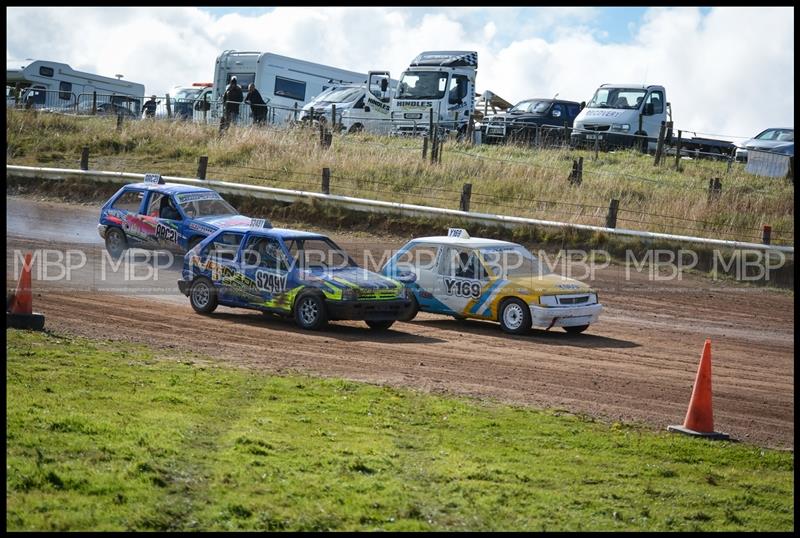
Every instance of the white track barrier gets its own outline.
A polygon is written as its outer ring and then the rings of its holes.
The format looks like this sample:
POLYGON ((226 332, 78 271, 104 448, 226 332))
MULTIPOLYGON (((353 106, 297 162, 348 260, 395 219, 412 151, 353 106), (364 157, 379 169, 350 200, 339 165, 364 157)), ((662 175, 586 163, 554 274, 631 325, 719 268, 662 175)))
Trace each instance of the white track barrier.
MULTIPOLYGON (((336 206, 358 211, 393 214, 416 217, 453 217, 486 225, 498 225, 510 228, 535 225, 557 228, 570 228, 653 240, 658 239, 726 247, 734 249, 749 249, 779 251, 793 254, 793 247, 659 233, 535 219, 464 211, 411 204, 383 201, 297 190, 232 183, 231 182, 171 176, 162 176, 166 182, 209 187, 223 194, 227 194, 288 202, 304 200, 319 200, 336 206)), ((117 172, 81 170, 7 165, 7 178, 59 180, 81 180, 121 184, 143 181, 144 174, 117 172)))

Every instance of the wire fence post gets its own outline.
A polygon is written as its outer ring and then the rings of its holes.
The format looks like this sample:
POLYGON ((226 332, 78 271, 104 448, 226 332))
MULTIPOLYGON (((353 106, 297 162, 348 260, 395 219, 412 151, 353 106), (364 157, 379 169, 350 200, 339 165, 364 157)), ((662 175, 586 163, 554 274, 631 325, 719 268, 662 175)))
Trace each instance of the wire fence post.
POLYGON ((429 107, 429 128, 428 135, 430 139, 431 149, 431 161, 433 161, 434 147, 433 114, 433 107, 429 107))
POLYGON ((91 113, 92 115, 96 115, 97 111, 97 92, 93 90, 92 95, 92 106, 91 113))
POLYGON ((565 120, 563 124, 563 144, 564 146, 568 146, 570 137, 568 125, 568 121, 565 120))
POLYGON ((89 171, 89 147, 85 145, 82 149, 80 164, 80 169, 85 171, 89 171))
POLYGON ((315 117, 314 113, 314 109, 313 105, 310 109, 309 126, 313 126, 314 117, 315 117))
POLYGON ((336 132, 336 105, 332 103, 331 110, 331 132, 336 132))
POLYGON ((172 117, 172 110, 170 96, 167 92, 167 94, 165 94, 166 107, 167 111, 167 117, 171 119, 172 117))
POLYGON ((207 123, 207 117, 208 111, 210 108, 208 101, 208 93, 203 94, 203 110, 202 108, 203 114, 203 123, 207 123))
POLYGON ((116 128, 117 132, 122 130, 123 121, 123 117, 122 113, 118 113, 117 118, 116 128))
POLYGON ((423 161, 426 160, 427 156, 428 146, 428 138, 424 136, 423 140, 422 151, 422 157, 423 161))
POLYGON ((770 225, 765 225, 763 226, 762 235, 762 243, 766 245, 769 245, 771 240, 771 233, 772 229, 770 225))
POLYGON ((594 144, 594 161, 598 160, 599 140, 599 134, 595 133, 594 144))
POLYGON ((619 203, 619 199, 611 199, 607 216, 606 221, 606 228, 616 228, 617 220, 617 216, 619 203))
POLYGON ((326 167, 322 168, 322 174, 321 191, 323 194, 330 195, 330 169, 326 167))
POLYGON ((721 193, 721 182, 719 178, 713 178, 709 180, 708 201, 710 202, 719 198, 721 193))
POLYGON ((297 102, 294 102, 293 113, 293 121, 295 122, 297 121, 297 117, 298 107, 297 102))
POLYGON ((472 183, 465 183, 462 188, 462 191, 460 201, 460 210, 465 212, 469 212, 470 208, 470 203, 472 183))
POLYGON ((206 156, 200 156, 199 158, 198 165, 197 178, 205 181, 207 171, 208 157, 206 156))
POLYGON ((662 120, 654 159, 654 166, 658 166, 660 162, 663 150, 664 141, 666 132, 666 122, 662 120))
POLYGON ((681 146, 682 138, 682 131, 678 129, 678 135, 676 147, 676 154, 675 167, 676 171, 680 171, 681 146))

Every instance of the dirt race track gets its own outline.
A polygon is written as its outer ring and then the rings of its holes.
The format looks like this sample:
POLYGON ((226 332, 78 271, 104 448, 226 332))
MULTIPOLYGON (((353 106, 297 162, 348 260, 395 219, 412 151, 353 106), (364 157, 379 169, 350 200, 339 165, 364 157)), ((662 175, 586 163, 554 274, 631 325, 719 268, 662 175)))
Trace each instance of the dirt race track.
MULTIPOLYGON (((606 307, 599 322, 582 335, 569 335, 561 330, 533 330, 523 337, 504 334, 497 323, 458 320, 423 313, 409 323, 397 323, 386 333, 371 332, 363 322, 334 322, 327 331, 316 333, 299 330, 291 321, 264 316, 256 312, 220 307, 212 316, 198 316, 177 289, 178 265, 162 270, 157 291, 106 292, 96 279, 102 244, 94 229, 98 212, 95 208, 7 197, 7 287, 13 288, 14 250, 80 248, 90 253, 88 266, 68 283, 34 281, 34 309, 46 314, 46 326, 55 331, 100 338, 140 342, 213 356, 231 364, 273 372, 293 371, 453 394, 495 398, 501 401, 554 408, 591 415, 601 420, 640 422, 658 430, 683 422, 705 338, 712 339, 714 428, 746 442, 777 448, 794 448, 794 300, 791 294, 719 282, 693 275, 680 281, 649 282, 646 272, 625 280, 624 268, 614 266, 600 270, 592 281, 606 307)), ((374 238, 357 240, 332 234, 333 238, 352 252, 365 247, 376 251, 400 246, 403 240, 378 241, 374 238)))

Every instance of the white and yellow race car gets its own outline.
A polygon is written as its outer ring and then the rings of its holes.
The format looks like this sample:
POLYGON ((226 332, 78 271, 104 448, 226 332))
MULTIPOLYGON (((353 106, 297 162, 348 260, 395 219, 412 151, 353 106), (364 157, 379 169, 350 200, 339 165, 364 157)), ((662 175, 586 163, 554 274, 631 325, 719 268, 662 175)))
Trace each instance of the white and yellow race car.
POLYGON ((465 229, 451 228, 446 236, 425 237, 413 239, 401 248, 382 268, 381 273, 402 282, 413 292, 414 308, 406 320, 410 320, 420 311, 449 315, 460 319, 471 318, 499 321, 504 331, 515 334, 525 333, 532 327, 562 327, 569 333, 580 333, 596 322, 602 309, 596 292, 584 283, 549 272, 532 253, 519 244, 497 240, 470 237, 465 229))

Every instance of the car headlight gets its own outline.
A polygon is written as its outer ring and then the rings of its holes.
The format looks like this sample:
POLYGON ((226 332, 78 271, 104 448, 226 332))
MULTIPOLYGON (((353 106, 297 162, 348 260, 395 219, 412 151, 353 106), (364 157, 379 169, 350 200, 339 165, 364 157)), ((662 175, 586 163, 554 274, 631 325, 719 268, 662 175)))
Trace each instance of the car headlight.
POLYGON ((612 130, 617 131, 626 132, 630 130, 630 124, 612 124, 611 127, 612 130))
POLYGON ((350 301, 357 300, 358 296, 357 291, 354 289, 351 288, 343 290, 342 295, 342 300, 350 301))
POLYGON ((409 298, 409 292, 408 288, 404 287, 399 291, 398 296, 399 298, 404 300, 409 298))
POLYGON ((552 295, 546 296, 548 295, 544 296, 540 296, 539 299, 539 304, 541 304, 547 306, 557 306, 558 304, 556 296, 552 295))

